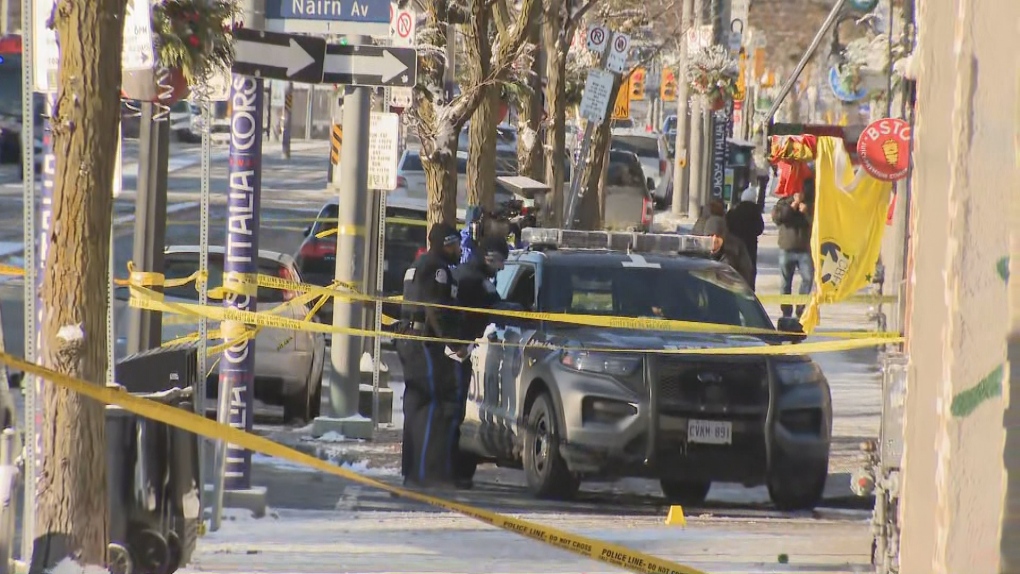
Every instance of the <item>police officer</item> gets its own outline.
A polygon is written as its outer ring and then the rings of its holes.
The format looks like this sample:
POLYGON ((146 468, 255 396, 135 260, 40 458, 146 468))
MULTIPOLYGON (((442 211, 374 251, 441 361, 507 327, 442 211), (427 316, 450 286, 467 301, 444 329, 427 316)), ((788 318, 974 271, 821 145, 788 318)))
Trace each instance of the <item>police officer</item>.
MULTIPOLYGON (((455 361, 446 355, 448 350, 464 358, 468 352, 463 344, 398 338, 397 347, 405 375, 404 411, 403 472, 405 485, 440 486, 450 484, 449 453, 450 427, 458 412, 455 361)), ((451 267, 460 260, 460 235, 452 226, 437 223, 429 232, 429 250, 418 258, 404 276, 404 294, 399 332, 410 335, 451 340, 460 340, 460 314, 432 306, 413 305, 417 302, 444 305, 456 305, 457 287, 451 267)))
MULTIPOLYGON (((481 309, 491 309, 503 301, 497 292, 494 281, 496 273, 502 270, 509 252, 506 238, 486 235, 476 245, 469 259, 454 271, 458 286, 457 306, 481 309)), ((456 365, 458 378, 458 413, 452 428, 450 471, 458 488, 470 488, 475 466, 469 455, 462 455, 459 450, 460 425, 464 420, 468 388, 471 380, 472 362, 469 356, 463 362, 456 365)), ((487 313, 465 312, 461 327, 461 339, 471 341, 483 336, 486 326, 491 322, 487 313)))

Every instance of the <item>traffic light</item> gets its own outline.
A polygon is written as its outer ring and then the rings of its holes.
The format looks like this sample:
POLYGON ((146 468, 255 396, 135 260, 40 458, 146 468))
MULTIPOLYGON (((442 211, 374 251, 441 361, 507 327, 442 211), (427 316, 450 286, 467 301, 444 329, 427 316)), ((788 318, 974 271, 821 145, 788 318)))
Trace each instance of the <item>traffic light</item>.
POLYGON ((643 101, 645 98, 645 72, 644 68, 636 68, 632 73, 630 77, 630 100, 635 101, 643 101))
POLYGON ((665 102, 672 102, 677 100, 677 89, 675 72, 669 69, 665 69, 662 73, 662 80, 660 90, 660 99, 665 102))

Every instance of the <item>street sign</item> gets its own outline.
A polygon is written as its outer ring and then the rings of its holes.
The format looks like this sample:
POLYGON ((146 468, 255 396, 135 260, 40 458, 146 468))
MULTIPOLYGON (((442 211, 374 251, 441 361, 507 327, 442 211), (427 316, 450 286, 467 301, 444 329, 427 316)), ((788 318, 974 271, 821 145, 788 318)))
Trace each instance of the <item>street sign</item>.
POLYGON ((49 19, 54 6, 54 1, 38 0, 33 3, 33 70, 35 91, 44 92, 55 92, 58 84, 57 74, 59 63, 59 52, 57 44, 55 31, 47 27, 46 23, 49 19))
POLYGON ((609 56, 606 62, 606 69, 616 73, 623 73, 626 68, 630 49, 630 36, 620 33, 616 33, 612 39, 612 44, 609 56))
POLYGON ((579 111, 581 117, 593 122, 600 123, 604 120, 610 100, 615 77, 612 73, 605 70, 591 70, 588 74, 586 80, 579 111))
POLYGON ((629 81, 623 81, 620 86, 614 103, 611 120, 625 120, 630 118, 631 85, 629 81))
POLYGON ((153 70, 155 65, 155 56, 153 46, 153 37, 151 21, 151 7, 148 0, 133 0, 126 3, 126 10, 122 57, 122 69, 127 72, 153 70))
POLYGON ((234 31, 235 56, 231 71, 241 75, 309 83, 321 83, 323 78, 323 63, 325 58, 326 42, 321 38, 241 28, 234 31))
MULTIPOLYGON (((130 0, 126 6, 122 55, 122 68, 128 77, 140 72, 146 72, 133 83, 130 78, 125 78, 125 89, 129 95, 145 99, 156 96, 154 77, 152 71, 155 66, 150 6, 146 0, 130 0), (137 89, 136 83, 145 84, 144 89, 137 89)), ((34 90, 41 92, 55 92, 58 86, 59 50, 55 31, 47 26, 52 14, 55 2, 46 0, 38 0, 33 3, 33 75, 34 90)))
POLYGON ((686 37, 689 53, 693 54, 710 46, 713 42, 713 27, 710 25, 705 25, 698 27, 692 27, 687 30, 686 37))
POLYGON ((412 48, 383 47, 363 45, 343 45, 331 44, 327 45, 323 79, 323 83, 396 87, 412 87, 416 84, 417 62, 417 51, 412 48))
POLYGON ((390 7, 391 12, 390 25, 390 33, 391 45, 396 46, 412 46, 415 44, 417 15, 411 7, 403 8, 399 8, 396 2, 391 2, 390 7))
POLYGON ((407 88, 395 87, 390 89, 390 106, 393 107, 404 109, 411 107, 413 99, 413 88, 407 88))
POLYGON ((395 190, 397 183, 397 173, 399 126, 399 115, 392 113, 372 113, 368 155, 368 189, 390 191, 395 190))
POLYGON ((589 25, 587 35, 587 45, 588 49, 601 55, 607 47, 610 35, 610 31, 607 27, 599 25, 589 25))
POLYGON ((339 0, 265 0, 265 26, 267 30, 278 32, 318 34, 351 34, 388 37, 390 27, 390 0, 354 0, 350 3, 339 0))

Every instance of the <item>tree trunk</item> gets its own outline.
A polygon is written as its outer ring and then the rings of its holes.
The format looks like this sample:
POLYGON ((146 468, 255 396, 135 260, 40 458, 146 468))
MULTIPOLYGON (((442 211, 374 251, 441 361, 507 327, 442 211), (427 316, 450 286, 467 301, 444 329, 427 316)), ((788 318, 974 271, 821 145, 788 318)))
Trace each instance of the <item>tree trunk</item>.
MULTIPOLYGON (((437 139, 434 145, 442 150, 451 150, 451 153, 442 152, 434 156, 426 153, 422 153, 422 163, 425 174, 427 195, 427 220, 429 229, 437 223, 456 224, 457 165, 456 157, 457 149, 457 138, 447 136, 441 140, 437 139)), ((424 140, 422 140, 423 151, 425 151, 424 140)))
MULTIPOLYGON (((612 103, 606 113, 603 122, 595 127, 593 133, 586 165, 581 182, 584 193, 583 201, 579 206, 579 229, 592 230, 599 230, 603 228, 605 199, 602 195, 605 189, 600 183, 611 138, 611 129, 612 103)), ((610 102, 614 102, 618 91, 622 85, 621 78, 617 77, 614 83, 610 102)))
POLYGON ((570 42, 565 33, 565 0, 545 0, 542 34, 543 49, 546 55, 546 86, 545 91, 546 113, 549 120, 545 132, 546 155, 545 160, 545 183, 550 186, 547 204, 543 210, 545 214, 544 226, 561 227, 564 214, 564 161, 566 156, 565 131, 566 97, 566 57, 570 42))
MULTIPOLYGON (((493 84, 481 86, 483 93, 477 108, 473 112, 469 128, 469 142, 467 176, 467 206, 480 206, 487 211, 491 211, 495 192, 495 160, 496 146, 495 127, 498 121, 498 101, 500 86, 493 84)), ((492 48, 496 40, 491 24, 493 11, 479 1, 472 4, 472 22, 467 26, 464 35, 471 85, 481 85, 491 72, 492 48)))
POLYGON ((469 129, 469 144, 467 174, 468 185, 467 202, 468 206, 480 206, 487 212, 492 210, 494 206, 496 167, 496 140, 495 127, 498 123, 499 101, 499 86, 486 86, 484 96, 473 114, 469 129))
MULTIPOLYGON (((546 51, 540 50, 541 56, 537 52, 532 60, 531 72, 528 83, 528 90, 522 90, 519 104, 517 170, 519 175, 540 181, 544 179, 544 166, 542 118, 543 113, 542 78, 545 71, 542 66, 546 51)), ((541 38, 542 27, 541 22, 541 5, 536 1, 530 20, 527 42, 538 47, 541 38)))
MULTIPOLYGON (((56 168, 53 196, 53 223, 41 295, 43 365, 70 376, 103 385, 107 366, 106 320, 114 163, 120 110, 121 60, 125 6, 123 0, 58 1, 54 19, 60 46, 59 94, 54 114, 53 128, 56 168)), ((69 557, 83 565, 105 565, 109 531, 104 406, 65 389, 45 383, 43 394, 44 408, 42 468, 36 514, 38 532, 34 544, 32 572, 41 571, 69 557)))

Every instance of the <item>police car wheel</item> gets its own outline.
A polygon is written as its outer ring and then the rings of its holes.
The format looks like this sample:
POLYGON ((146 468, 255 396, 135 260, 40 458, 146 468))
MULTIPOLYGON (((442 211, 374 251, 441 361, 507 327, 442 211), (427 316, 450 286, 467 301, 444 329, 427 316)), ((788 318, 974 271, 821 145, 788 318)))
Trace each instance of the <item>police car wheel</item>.
POLYGON ((704 503, 711 487, 711 481, 703 481, 676 479, 665 478, 660 480, 660 485, 663 493, 668 502, 681 505, 699 505, 704 503))
POLYGON ((523 464, 528 485, 531 491, 539 498, 564 499, 572 498, 578 491, 580 482, 569 470, 559 451, 558 438, 561 434, 558 428, 558 420, 549 394, 543 393, 536 398, 528 414, 524 441, 523 464))
POLYGON ((828 461, 826 457, 825 464, 817 464, 809 466, 801 465, 778 465, 772 471, 767 481, 767 486, 770 498, 778 510, 785 511, 791 511, 810 510, 816 507, 822 499, 828 473, 828 461))

